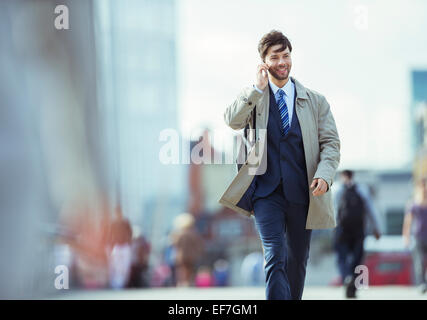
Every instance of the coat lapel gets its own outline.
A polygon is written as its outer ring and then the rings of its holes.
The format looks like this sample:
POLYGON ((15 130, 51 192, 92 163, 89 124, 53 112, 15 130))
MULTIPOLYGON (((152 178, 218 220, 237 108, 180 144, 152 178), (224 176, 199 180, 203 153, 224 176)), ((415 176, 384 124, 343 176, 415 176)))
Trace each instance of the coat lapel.
POLYGON ((301 98, 297 96, 296 101, 295 107, 294 111, 295 111, 298 118, 301 130, 302 137, 307 168, 307 175, 310 183, 311 180, 314 175, 314 169, 310 164, 314 163, 313 155, 312 142, 314 140, 311 136, 310 131, 315 125, 313 121, 310 109, 307 105, 307 100, 301 98))

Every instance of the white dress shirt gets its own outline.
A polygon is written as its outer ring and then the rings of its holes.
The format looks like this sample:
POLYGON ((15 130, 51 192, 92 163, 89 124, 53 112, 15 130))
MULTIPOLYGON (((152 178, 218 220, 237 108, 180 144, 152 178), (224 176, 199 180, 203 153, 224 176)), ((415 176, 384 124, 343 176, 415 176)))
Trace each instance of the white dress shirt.
MULTIPOLYGON (((289 79, 285 85, 281 88, 284 92, 285 94, 284 96, 286 104, 288 108, 289 122, 289 127, 291 127, 294 107, 295 87, 294 83, 290 80, 292 79, 290 77, 289 79)), ((278 93, 279 87, 277 86, 269 79, 269 83, 272 90, 275 96, 276 102, 277 103, 279 98, 279 94, 278 93)), ((264 92, 258 88, 254 84, 254 88, 261 93, 264 92)))

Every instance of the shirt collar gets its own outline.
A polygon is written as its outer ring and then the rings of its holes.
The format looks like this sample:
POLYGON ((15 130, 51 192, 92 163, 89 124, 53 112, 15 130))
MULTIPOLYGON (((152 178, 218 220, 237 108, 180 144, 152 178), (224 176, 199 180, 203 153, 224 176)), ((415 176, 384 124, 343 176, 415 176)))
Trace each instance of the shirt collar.
MULTIPOLYGON (((290 77, 289 79, 285 85, 281 88, 284 92, 287 97, 291 97, 292 94, 294 89, 294 85, 290 77)), ((269 78, 269 83, 272 90, 275 96, 276 96, 277 93, 279 89, 278 85, 277 87, 269 78)))

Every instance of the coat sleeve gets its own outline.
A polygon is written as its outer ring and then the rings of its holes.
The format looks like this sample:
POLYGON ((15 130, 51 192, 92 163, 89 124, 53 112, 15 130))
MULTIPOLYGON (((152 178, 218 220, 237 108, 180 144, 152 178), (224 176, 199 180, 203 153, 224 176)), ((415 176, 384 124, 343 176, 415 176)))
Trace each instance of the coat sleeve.
POLYGON ((229 105, 225 111, 224 116, 225 123, 233 129, 236 130, 244 128, 249 121, 252 111, 263 95, 253 87, 248 87, 244 88, 235 101, 230 105, 229 105))
POLYGON ((318 115, 318 138, 320 150, 320 159, 314 178, 321 178, 327 182, 329 191, 333 183, 333 180, 340 161, 340 142, 334 118, 331 112, 329 104, 325 98, 322 95, 319 102, 318 115))

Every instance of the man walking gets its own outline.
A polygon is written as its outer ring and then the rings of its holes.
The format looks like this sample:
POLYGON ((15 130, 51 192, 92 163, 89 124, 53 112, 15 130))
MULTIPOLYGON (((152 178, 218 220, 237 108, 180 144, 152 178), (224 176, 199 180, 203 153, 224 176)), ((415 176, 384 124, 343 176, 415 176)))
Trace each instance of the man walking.
POLYGON ((330 189, 340 158, 340 143, 334 119, 327 101, 322 95, 305 87, 294 78, 289 76, 292 65, 291 53, 292 49, 291 43, 281 32, 273 30, 262 37, 257 47, 263 63, 258 66, 254 85, 243 90, 238 97, 226 110, 224 116, 226 124, 235 130, 249 128, 250 137, 250 146, 248 154, 241 147, 238 159, 245 158, 236 176, 221 198, 220 203, 238 212, 255 218, 255 224, 261 239, 264 253, 266 282, 266 299, 301 299, 304 285, 312 229, 332 228, 336 226, 330 189))
POLYGON ((373 205, 370 196, 357 184, 353 181, 353 171, 349 170, 345 170, 341 172, 342 187, 337 192, 335 198, 335 207, 337 210, 337 226, 334 237, 334 247, 336 251, 338 268, 340 272, 341 278, 346 290, 346 298, 356 298, 356 289, 355 281, 356 275, 355 271, 356 267, 362 263, 364 252, 364 242, 367 226, 367 221, 371 222, 374 236, 378 240, 381 236, 373 205))

